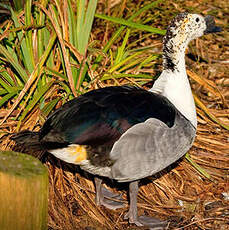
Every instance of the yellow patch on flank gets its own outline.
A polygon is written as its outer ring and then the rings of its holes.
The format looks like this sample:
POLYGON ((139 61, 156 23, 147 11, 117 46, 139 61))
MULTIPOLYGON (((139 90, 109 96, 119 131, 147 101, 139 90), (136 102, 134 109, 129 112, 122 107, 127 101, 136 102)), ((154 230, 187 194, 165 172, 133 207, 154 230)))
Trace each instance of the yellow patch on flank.
POLYGON ((68 147, 68 151, 72 156, 76 156, 75 161, 76 163, 80 163, 82 161, 87 159, 87 152, 85 146, 77 145, 73 145, 68 147))

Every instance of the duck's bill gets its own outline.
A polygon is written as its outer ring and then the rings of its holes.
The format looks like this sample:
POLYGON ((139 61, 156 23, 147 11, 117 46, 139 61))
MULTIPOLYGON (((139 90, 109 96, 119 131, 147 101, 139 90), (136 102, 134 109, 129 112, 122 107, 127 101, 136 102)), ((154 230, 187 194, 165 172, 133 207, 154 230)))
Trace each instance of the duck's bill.
POLYGON ((215 21, 213 16, 208 15, 208 16, 205 17, 206 27, 207 25, 206 31, 205 29, 204 34, 212 33, 221 32, 222 30, 222 28, 215 25, 215 21))

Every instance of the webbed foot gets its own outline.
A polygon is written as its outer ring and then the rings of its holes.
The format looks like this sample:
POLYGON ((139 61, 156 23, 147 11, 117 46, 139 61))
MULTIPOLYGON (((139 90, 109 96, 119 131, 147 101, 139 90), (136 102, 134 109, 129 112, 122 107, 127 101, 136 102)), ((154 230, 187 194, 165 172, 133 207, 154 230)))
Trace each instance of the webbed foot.
POLYGON ((140 227, 142 226, 149 227, 149 229, 156 230, 164 230, 168 224, 168 222, 167 221, 163 221, 159 219, 152 217, 148 216, 144 216, 134 217, 131 215, 129 218, 129 212, 127 212, 127 213, 124 217, 124 219, 129 219, 129 223, 135 224, 136 225, 140 227))
POLYGON ((162 221, 158 219, 152 217, 146 216, 138 216, 137 213, 137 201, 138 185, 138 181, 132 181, 134 182, 130 182, 129 188, 130 204, 129 210, 125 216, 124 218, 127 219, 129 219, 129 223, 132 223, 140 227, 140 226, 144 226, 150 229, 155 230, 164 230, 168 224, 168 222, 166 221, 162 221))
POLYGON ((164 230, 168 224, 168 222, 167 221, 163 221, 153 217, 147 216, 140 216, 139 215, 138 220, 142 225, 151 228, 149 229, 158 230, 164 230))
POLYGON ((125 205, 123 202, 122 196, 119 194, 114 193, 107 189, 101 185, 102 181, 101 179, 97 178, 95 178, 96 192, 96 203, 97 205, 101 205, 105 206, 105 207, 110 209, 115 210, 119 208, 123 208, 125 205))

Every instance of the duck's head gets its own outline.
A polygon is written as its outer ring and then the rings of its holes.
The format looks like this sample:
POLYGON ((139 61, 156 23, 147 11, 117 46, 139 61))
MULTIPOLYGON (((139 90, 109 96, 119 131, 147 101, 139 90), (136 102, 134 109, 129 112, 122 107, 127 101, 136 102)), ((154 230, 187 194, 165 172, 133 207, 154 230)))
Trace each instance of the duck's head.
POLYGON ((204 17, 198 14, 191 14, 186 12, 179 14, 173 19, 168 27, 166 34, 163 41, 164 47, 163 49, 164 53, 164 58, 169 60, 165 60, 164 63, 165 68, 169 68, 171 67, 166 65, 175 64, 179 61, 179 59, 184 53, 185 49, 190 41, 201 36, 205 34, 219 32, 221 31, 221 28, 216 26, 213 16, 208 16, 204 17))
POLYGON ((186 13, 181 13, 176 16, 172 21, 169 26, 166 33, 165 40, 171 39, 176 36, 177 36, 184 39, 183 42, 192 40, 193 39, 197 38, 205 34, 219 32, 221 31, 221 28, 216 26, 215 22, 213 17, 209 15, 205 17, 202 16, 198 14, 192 14, 185 12, 186 13))

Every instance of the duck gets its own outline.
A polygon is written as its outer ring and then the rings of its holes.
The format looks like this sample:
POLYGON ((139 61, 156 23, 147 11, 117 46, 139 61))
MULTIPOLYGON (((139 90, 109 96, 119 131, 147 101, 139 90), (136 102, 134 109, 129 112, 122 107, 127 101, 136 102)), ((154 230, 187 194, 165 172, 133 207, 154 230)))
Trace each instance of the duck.
POLYGON ((205 16, 184 12, 179 14, 171 21, 163 40, 163 70, 151 89, 147 90, 134 86, 113 86, 92 90, 69 101, 51 114, 38 132, 25 130, 13 135, 12 138, 17 144, 21 144, 32 149, 41 149, 46 151, 65 162, 76 165, 95 176, 95 201, 98 206, 102 205, 110 209, 123 208, 122 198, 103 186, 104 176, 119 183, 129 183, 129 209, 125 216, 129 223, 139 226, 147 226, 153 229, 166 227, 167 222, 148 216, 138 216, 137 203, 137 198, 140 180, 153 175, 163 170, 184 156, 191 147, 195 139, 197 126, 197 118, 195 105, 185 66, 185 51, 190 41, 206 34, 220 32, 221 28, 215 25, 215 19, 211 16, 205 16))

